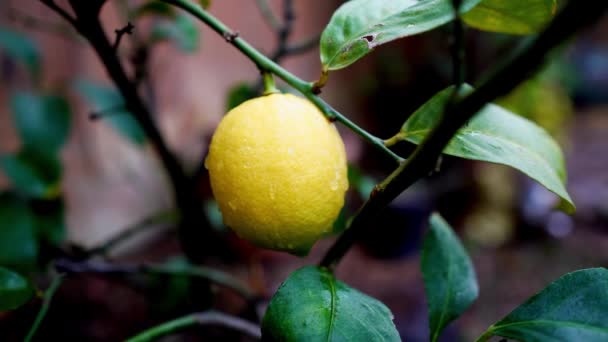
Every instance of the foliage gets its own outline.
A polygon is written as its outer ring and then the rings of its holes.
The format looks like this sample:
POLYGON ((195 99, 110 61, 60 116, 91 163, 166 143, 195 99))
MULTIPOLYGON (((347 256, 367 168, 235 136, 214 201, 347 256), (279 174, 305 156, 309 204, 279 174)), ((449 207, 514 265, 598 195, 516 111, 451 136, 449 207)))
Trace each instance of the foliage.
MULTIPOLYGON (((559 146, 546 132, 535 124, 494 104, 487 104, 466 126, 461 128, 443 152, 449 155, 475 160, 487 161, 506 165, 516 168, 537 181, 553 192, 559 195, 565 202, 565 209, 570 213, 574 212, 574 205, 565 188, 566 174, 563 155, 559 146)), ((405 122, 395 140, 406 140, 415 144, 420 144, 432 129, 442 118, 443 110, 450 100, 455 88, 449 87, 434 96, 424 104, 405 122)), ((460 96, 465 96, 473 90, 470 86, 463 85, 460 90, 460 96)))
POLYGON ((582 341, 604 341, 608 339, 608 278, 608 270, 604 268, 595 268, 576 271, 563 276, 535 295, 498 322, 492 325, 480 339, 480 341, 486 340, 491 336, 495 335, 513 339, 531 342, 553 340, 582 341))
MULTIPOLYGON (((169 41, 186 54, 198 51, 200 41, 198 18, 248 57, 262 71, 268 91, 274 74, 303 95, 329 120, 341 122, 398 164, 394 172, 378 184, 357 167, 350 167, 349 178, 364 205, 348 220, 344 208, 333 226, 339 237, 319 266, 306 266, 293 272, 273 295, 261 325, 264 340, 296 341, 311 340, 395 341, 400 339, 391 311, 382 303, 336 279, 333 271, 344 254, 360 236, 360 230, 368 226, 392 200, 430 172, 441 154, 507 165, 521 171, 562 198, 561 208, 570 213, 576 208, 566 189, 566 173, 562 151, 554 139, 535 123, 490 102, 526 81, 543 63, 545 55, 585 24, 595 22, 608 6, 600 1, 577 6, 570 1, 557 16, 557 0, 350 0, 337 9, 320 36, 321 78, 316 82, 303 81, 261 53, 207 11, 211 1, 163 0, 144 2, 127 12, 128 20, 137 21, 148 16, 154 17, 146 34, 134 38, 134 49, 146 56, 157 43, 169 41), (384 141, 360 127, 317 96, 329 77, 330 71, 346 68, 382 44, 445 26, 453 27, 454 74, 458 76, 463 49, 462 23, 479 30, 518 35, 540 34, 512 59, 506 59, 500 70, 475 89, 454 78, 456 84, 435 94, 410 116, 393 138, 384 141), (388 147, 404 140, 417 146, 411 155, 401 156, 388 147)), ((118 241, 141 230, 141 224, 91 251, 66 248, 64 199, 61 188, 62 172, 60 153, 70 134, 72 115, 66 95, 34 83, 29 90, 10 91, 10 105, 14 126, 22 144, 17 152, 0 154, 0 168, 12 187, 0 196, 0 311, 13 310, 27 303, 34 293, 33 279, 54 276, 27 340, 34 336, 64 275, 58 273, 147 274, 160 283, 169 275, 168 289, 176 295, 158 303, 169 308, 185 300, 183 294, 193 289, 196 280, 232 288, 253 309, 258 299, 253 291, 229 275, 215 269, 195 266, 188 261, 157 266, 94 264, 88 258, 104 253, 118 241), (43 272, 51 260, 45 254, 46 247, 67 259, 54 259, 54 272, 43 272)), ((114 84, 106 85, 80 78, 72 84, 90 108, 91 117, 106 123, 135 145, 153 144, 171 179, 178 211, 177 224, 183 238, 192 227, 222 227, 215 203, 192 192, 201 179, 188 175, 167 146, 139 89, 141 79, 131 80, 119 49, 119 29, 113 46, 98 19, 103 1, 79 2, 70 0, 68 12, 53 1, 40 1, 63 18, 94 47, 114 84), (209 217, 202 217, 202 203, 207 203, 206 212, 209 217)), ((601 267, 567 273, 486 330, 477 340, 484 341, 495 335, 524 341, 566 340, 602 341, 608 339, 608 271, 601 267)), ((439 214, 433 214, 423 247, 420 266, 428 303, 430 340, 437 341, 445 328, 472 305, 479 293, 474 266, 458 236, 439 214)), ((41 77, 41 56, 37 43, 22 33, 0 27, 0 53, 26 68, 36 82, 41 77)), ((224 314, 188 315, 142 332, 135 340, 143 342, 192 324, 222 324, 255 337, 259 335, 259 327, 224 314)), ((272 20, 282 53, 298 50, 288 41, 294 16, 290 1, 285 1, 283 22, 265 13, 272 20)), ((225 103, 228 110, 257 95, 260 90, 251 83, 239 83, 230 90, 225 103)), ((503 102, 511 109, 520 109, 508 100, 519 97, 537 105, 547 92, 532 93, 530 80, 503 102)), ((188 238, 181 239, 186 253, 188 238)))
POLYGON ((382 303, 349 287, 345 284, 335 279, 334 275, 322 268, 307 266, 292 273, 276 292, 271 301, 263 320, 262 329, 263 338, 272 341, 331 341, 335 340, 354 341, 400 341, 399 336, 392 321, 392 315, 389 309, 382 303))
POLYGON ((476 299, 479 291, 475 273, 472 263, 464 248, 446 221, 437 214, 433 214, 430 220, 430 227, 424 242, 421 259, 421 268, 423 275, 429 311, 429 320, 431 341, 437 341, 440 334, 447 324, 460 316, 476 299))
POLYGON ((0 267, 0 311, 5 311, 12 310, 22 305, 32 297, 34 291, 27 279, 12 271, 3 267, 0 267))

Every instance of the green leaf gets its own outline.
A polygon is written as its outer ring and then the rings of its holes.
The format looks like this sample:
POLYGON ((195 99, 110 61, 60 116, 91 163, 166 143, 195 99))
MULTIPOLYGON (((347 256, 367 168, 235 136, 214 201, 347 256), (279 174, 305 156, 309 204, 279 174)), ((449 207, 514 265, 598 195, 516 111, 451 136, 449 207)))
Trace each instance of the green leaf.
POLYGON ((36 263, 38 251, 38 246, 35 234, 32 214, 27 205, 22 200, 11 194, 5 193, 0 195, 0 221, 2 224, 0 227, 0 265, 10 266, 22 270, 30 270, 36 263))
POLYGON ((33 212, 34 225, 38 238, 43 240, 55 246, 60 246, 66 238, 65 211, 65 207, 63 198, 59 197, 58 198, 47 200, 36 200, 31 202, 31 208, 33 212))
MULTIPOLYGON (((324 70, 335 70, 343 68, 353 63, 378 46, 400 38, 413 35, 431 30, 454 19, 454 10, 451 0, 352 0, 343 4, 333 15, 329 23, 323 31, 320 42, 321 63, 324 70)), ((464 13, 474 7, 481 0, 463 0, 460 12, 464 13)))
POLYGON ((557 0, 482 0, 475 8, 463 15, 463 21, 470 26, 481 30, 504 33, 522 35, 532 34, 540 31, 548 24, 555 14, 557 10, 557 0))
POLYGON ((120 134, 133 143, 139 145, 143 145, 146 141, 146 137, 145 133, 137 121, 131 113, 126 110, 124 100, 119 91, 114 88, 103 85, 87 80, 82 79, 75 82, 75 86, 77 90, 93 107, 93 111, 99 115, 100 119, 106 122, 120 134))
POLYGON ((199 0, 199 3, 203 9, 208 9, 211 4, 211 0, 199 0))
POLYGON ((392 321, 393 315, 386 306, 377 300, 349 287, 345 284, 335 279, 333 275, 323 268, 307 266, 292 273, 274 295, 263 319, 262 328, 263 340, 274 341, 400 341, 399 335, 392 321))
POLYGON ((49 199, 58 197, 61 192, 61 176, 62 168, 59 160, 53 155, 45 155, 30 149, 26 148, 15 155, 0 155, 0 169, 2 169, 17 191, 31 197, 38 198, 45 198, 49 199))
POLYGON ((228 96, 226 102, 226 110, 228 111, 244 102, 248 100, 256 97, 259 95, 251 85, 247 83, 243 82, 236 85, 229 89, 228 96))
POLYGON ((444 328, 452 321, 459 317, 475 300, 478 296, 479 290, 473 265, 465 249, 451 228, 439 214, 432 214, 430 221, 430 228, 425 237, 421 260, 421 267, 424 281, 429 314, 430 330, 431 341, 436 341, 444 328))
POLYGON ((25 65, 34 77, 39 77, 41 70, 41 60, 38 48, 34 41, 30 39, 27 35, 4 28, 0 27, 0 50, 13 59, 25 65))
POLYGON ((69 105, 66 99, 62 97, 53 95, 39 95, 27 92, 19 92, 12 96, 10 102, 13 115, 13 119, 22 141, 29 149, 38 151, 41 154, 48 154, 55 155, 59 149, 63 146, 69 134, 71 114, 69 105))
POLYGON ((173 41, 183 51, 187 53, 193 53, 198 49, 199 43, 199 31, 196 22, 188 15, 183 14, 176 16, 172 21, 162 21, 157 23, 152 29, 150 35, 150 39, 155 42, 160 41, 173 41))
MULTIPOLYGON (((443 152, 447 154, 468 159, 491 162, 505 165, 518 169, 562 198, 566 212, 571 213, 575 211, 575 207, 565 187, 566 173, 562 151, 559 146, 547 132, 532 122, 506 110, 494 104, 488 104, 464 127, 460 129, 443 152)), ((444 109, 454 91, 454 87, 450 87, 437 94, 419 108, 405 123, 401 129, 400 138, 418 145, 423 140, 433 127, 437 125, 443 115, 444 109)), ((472 91, 471 86, 463 85, 460 96, 464 96, 472 91)))
POLYGON ((4 311, 13 310, 25 304, 33 295, 34 291, 29 281, 20 275, 6 268, 0 266, 0 311, 4 311))
POLYGON ((563 341, 572 341, 599 342, 608 341, 608 270, 604 268, 595 268, 576 271, 563 276, 551 284, 539 293, 532 297, 501 320, 490 327, 477 341, 484 341, 495 335, 526 342, 563 341))

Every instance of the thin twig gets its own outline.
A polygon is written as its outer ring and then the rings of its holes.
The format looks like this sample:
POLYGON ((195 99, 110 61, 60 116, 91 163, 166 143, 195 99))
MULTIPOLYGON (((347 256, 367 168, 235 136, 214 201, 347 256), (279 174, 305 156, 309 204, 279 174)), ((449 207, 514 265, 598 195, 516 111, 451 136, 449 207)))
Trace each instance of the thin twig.
POLYGON ((301 54, 306 52, 316 47, 319 43, 320 37, 319 33, 311 37, 306 38, 299 42, 297 42, 287 46, 285 50, 286 50, 285 55, 292 55, 301 54))
POLYGON ((256 0, 257 6, 266 22, 273 30, 277 30, 281 28, 281 23, 278 19, 274 14, 268 2, 268 0, 256 0))
MULTIPOLYGON (((99 19, 99 12, 105 0, 91 0, 87 1, 68 0, 77 18, 65 18, 88 40, 101 60, 107 72, 117 87, 125 101, 126 109, 131 113, 141 126, 146 135, 156 149, 167 172, 173 188, 175 201, 181 213, 181 221, 179 227, 180 241, 186 255, 192 259, 200 259, 200 241, 209 241, 214 240, 214 232, 209 227, 200 209, 198 195, 175 155, 171 152, 146 105, 140 96, 133 82, 128 78, 127 74, 106 35, 99 19)), ((54 4, 53 0, 39 0, 64 17, 66 12, 54 4)))
POLYGON ((89 256, 101 255, 106 256, 110 250, 114 249, 118 245, 124 242, 138 233, 145 231, 158 224, 165 223, 171 223, 179 221, 179 214, 174 210, 166 211, 149 217, 126 228, 121 230, 119 234, 111 238, 104 243, 87 251, 86 254, 89 256))
POLYGON ((45 291, 43 302, 41 309, 37 315, 33 324, 24 340, 25 342, 29 342, 32 340, 45 317, 50 307, 52 299, 56 292, 59 288, 62 283, 64 278, 64 274, 58 274, 53 277, 50 287, 45 291))
POLYGON ((280 28, 277 32, 277 47, 275 51, 271 56, 271 58, 274 62, 279 63, 282 58, 286 56, 287 51, 288 41, 293 29, 293 25, 295 18, 295 14, 293 6, 293 0, 283 0, 283 23, 280 28))
POLYGON ((36 30, 42 32, 55 34, 64 38, 74 41, 78 41, 78 36, 74 30, 69 26, 61 25, 61 24, 45 20, 41 18, 32 16, 14 7, 8 7, 6 15, 8 19, 16 23, 20 24, 26 28, 36 30))
POLYGON ((77 26, 77 20, 61 7, 56 4, 54 0, 40 0, 41 2, 53 10, 72 25, 75 29, 77 26))
POLYGON ((204 312, 191 314, 169 321, 148 329, 135 336, 130 338, 125 342, 144 342, 156 340, 160 337, 173 333, 181 329, 193 326, 219 326, 228 328, 242 333, 250 337, 257 339, 261 339, 261 330, 259 326, 253 323, 238 317, 215 311, 208 311, 204 312))
POLYGON ((116 35, 114 44, 113 45, 113 50, 117 53, 119 46, 123 36, 126 34, 132 34, 135 27, 134 26, 131 22, 128 22, 126 26, 122 28, 118 29, 115 30, 115 35, 116 35))
MULTIPOLYGON (((384 144, 382 139, 376 137, 357 125, 313 93, 313 84, 305 81, 297 77, 261 53, 244 40, 242 37, 237 37, 229 42, 238 49, 257 65, 259 69, 269 71, 273 73, 302 94, 318 107, 323 114, 331 121, 338 121, 369 142, 399 164, 403 159, 389 149, 384 144)), ((199 6, 187 0, 160 0, 176 6, 184 10, 198 18, 219 34, 223 36, 233 33, 229 28, 216 18, 199 6)))
POLYGON ((474 92, 449 108, 439 123, 416 149, 410 158, 395 170, 391 175, 375 188, 367 201, 358 211, 352 220, 349 228, 340 237, 319 264, 332 270, 371 222, 373 218, 395 198, 418 180, 426 176, 433 168, 442 151, 459 129, 488 103, 500 96, 506 94, 528 78, 545 63, 547 54, 555 47, 565 41, 580 29, 598 20, 608 8, 608 1, 590 2, 584 8, 574 1, 570 1, 543 32, 522 52, 509 59, 485 82, 474 92))
POLYGON ((460 86, 464 83, 466 68, 464 61, 465 56, 464 39, 464 29, 461 16, 460 14, 461 0, 452 0, 452 3, 455 17, 452 26, 453 25, 451 42, 452 58, 453 82, 455 86, 455 93, 458 93, 460 86))
POLYGON ((139 264, 119 265, 101 261, 94 261, 90 260, 78 261, 67 259, 58 259, 55 263, 55 268, 60 272, 68 274, 89 273, 93 274, 114 275, 147 274, 152 274, 170 276, 183 276, 203 279, 232 290, 247 300, 254 300, 258 297, 255 292, 238 279, 227 273, 207 267, 202 266, 184 265, 171 265, 139 264))

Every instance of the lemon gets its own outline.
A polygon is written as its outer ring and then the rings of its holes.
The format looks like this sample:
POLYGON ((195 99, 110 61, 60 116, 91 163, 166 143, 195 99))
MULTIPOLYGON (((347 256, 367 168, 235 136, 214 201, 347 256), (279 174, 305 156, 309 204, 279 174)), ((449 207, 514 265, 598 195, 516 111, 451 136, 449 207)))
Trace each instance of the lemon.
POLYGON ((345 193, 348 187, 346 154, 343 142, 333 123, 329 122, 315 106, 306 100, 290 94, 271 94, 244 102, 227 113, 214 133, 207 158, 205 162, 209 172, 212 191, 221 211, 225 225, 231 228, 238 236, 264 248, 285 251, 299 255, 306 255, 314 243, 329 232, 343 205, 345 193))

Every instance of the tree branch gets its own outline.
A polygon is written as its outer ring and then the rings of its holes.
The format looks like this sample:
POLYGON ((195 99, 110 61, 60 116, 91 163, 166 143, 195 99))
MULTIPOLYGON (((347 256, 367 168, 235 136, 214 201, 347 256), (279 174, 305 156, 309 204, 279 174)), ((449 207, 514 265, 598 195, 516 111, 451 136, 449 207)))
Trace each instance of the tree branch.
POLYGON ((261 330, 258 325, 237 317, 214 311, 208 311, 206 312, 196 313, 181 317, 161 324, 144 331, 139 334, 128 339, 126 342, 145 342, 155 340, 162 336, 170 334, 178 330, 193 326, 205 326, 212 325, 225 327, 234 330, 238 331, 250 337, 257 339, 261 339, 261 330))
POLYGON ((167 223, 179 221, 179 215, 173 210, 162 212, 155 215, 151 216, 124 229, 121 229, 119 234, 111 238, 99 246, 90 249, 85 252, 88 257, 99 255, 105 256, 114 248, 118 245, 129 239, 135 235, 161 223, 167 223))
POLYGON ((433 168, 442 151, 459 129, 488 103, 500 96, 505 95, 526 79, 545 62, 545 56, 555 47, 565 41, 580 29, 598 20, 608 8, 608 2, 600 1, 587 3, 584 7, 574 1, 570 1, 543 32, 523 51, 507 61, 485 82, 475 91, 461 101, 449 107, 439 123, 416 149, 409 159, 401 165, 379 185, 375 188, 367 202, 358 210, 349 227, 329 250, 319 265, 333 269, 335 266, 381 210, 416 181, 426 176, 433 168))
POLYGON ((26 28, 36 30, 40 32, 50 33, 55 34, 69 40, 78 41, 78 34, 69 26, 64 25, 33 16, 16 8, 8 6, 6 15, 8 19, 16 23, 20 24, 26 28))
POLYGON ((120 29, 115 30, 116 37, 113 46, 113 50, 117 53, 122 37, 126 34, 131 34, 133 33, 134 25, 130 22, 128 22, 126 26, 120 29))
POLYGON ((304 53, 313 48, 319 44, 320 37, 319 33, 313 36, 302 40, 302 41, 291 44, 286 47, 286 55, 291 55, 304 53))
POLYGON ((69 22, 72 26, 76 28, 77 22, 76 23, 76 18, 73 17, 62 8, 56 4, 54 0, 40 0, 41 2, 61 16, 64 19, 69 22))
POLYGON ((274 30, 279 30, 281 26, 281 24, 277 17, 274 14, 268 2, 268 0, 256 0, 257 5, 263 17, 268 25, 274 30))
POLYGON ((460 14, 461 0, 452 0, 452 3, 455 17, 453 23, 452 35, 451 40, 453 80, 454 85, 456 85, 455 94, 457 94, 459 87, 465 82, 465 65, 464 60, 465 56, 464 39, 464 29, 461 16, 460 14))
MULTIPOLYGON (((254 48, 241 37, 235 37, 228 41, 244 54, 257 65, 260 70, 268 71, 273 73, 302 94, 318 107, 323 114, 331 121, 338 121, 369 142, 397 162, 401 162, 403 159, 385 146, 382 139, 376 137, 357 125, 339 112, 334 109, 322 99, 313 93, 313 84, 302 80, 289 72, 254 48)), ((233 35, 233 31, 231 30, 220 21, 199 6, 187 0, 159 0, 171 4, 188 12, 198 18, 222 36, 233 35)))
MULTIPOLYGON (((87 1, 69 0, 72 8, 76 15, 75 19, 70 17, 66 18, 84 38, 88 40, 101 60, 107 72, 119 90, 125 101, 125 106, 138 122, 157 151, 170 179, 173 188, 176 205, 181 210, 180 235, 180 240, 185 253, 191 259, 200 260, 201 244, 205 239, 213 236, 213 232, 204 218, 200 209, 198 197, 195 191, 177 159, 169 149, 150 113, 137 91, 135 85, 130 81, 104 31, 98 17, 100 9, 104 2, 103 0, 91 0, 87 1)), ((54 4, 53 0, 39 0, 49 7, 65 17, 65 11, 54 4)))
POLYGON ((58 272, 62 272, 68 274, 89 273, 93 274, 114 275, 148 274, 171 276, 183 276, 203 279, 220 286, 230 289, 247 300, 253 301, 258 298, 255 292, 236 278, 227 273, 203 266, 181 265, 157 265, 149 264, 127 265, 117 265, 100 261, 76 261, 68 259, 58 259, 55 263, 55 267, 58 272))
POLYGON ((281 59, 287 55, 287 49, 288 41, 293 29, 293 23, 295 19, 295 15, 293 5, 293 0, 283 0, 283 23, 277 31, 277 41, 278 45, 276 49, 271 58, 274 62, 279 63, 281 59))

